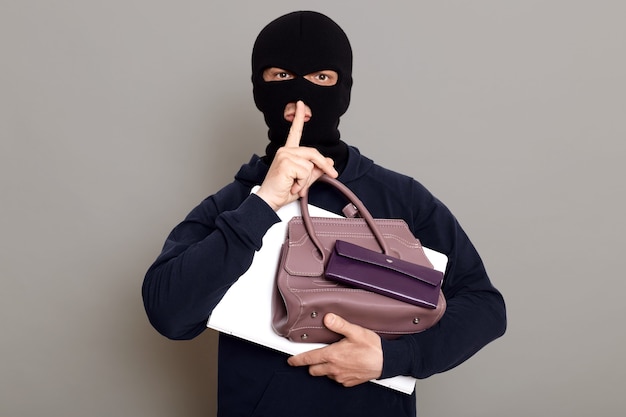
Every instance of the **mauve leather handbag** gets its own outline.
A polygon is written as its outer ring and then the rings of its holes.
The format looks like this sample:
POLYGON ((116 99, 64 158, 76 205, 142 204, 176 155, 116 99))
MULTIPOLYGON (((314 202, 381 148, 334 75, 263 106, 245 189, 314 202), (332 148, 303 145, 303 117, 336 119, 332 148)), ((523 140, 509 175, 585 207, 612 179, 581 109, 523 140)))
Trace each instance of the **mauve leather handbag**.
POLYGON ((360 218, 329 218, 311 217, 308 212, 308 201, 306 197, 300 199, 301 215, 290 220, 280 256, 272 305, 272 327, 276 333, 295 342, 309 342, 332 343, 339 340, 342 336, 327 329, 322 322, 324 315, 331 312, 339 315, 351 322, 374 331, 382 337, 389 339, 426 330, 436 324, 446 311, 446 301, 441 290, 443 274, 434 270, 420 243, 402 219, 374 219, 356 195, 339 181, 324 175, 318 181, 330 184, 343 193, 358 211, 360 218), (339 252, 335 251, 335 243, 339 240, 339 252), (386 280, 396 280, 388 286, 386 280), (343 279, 347 284, 337 282, 343 279))

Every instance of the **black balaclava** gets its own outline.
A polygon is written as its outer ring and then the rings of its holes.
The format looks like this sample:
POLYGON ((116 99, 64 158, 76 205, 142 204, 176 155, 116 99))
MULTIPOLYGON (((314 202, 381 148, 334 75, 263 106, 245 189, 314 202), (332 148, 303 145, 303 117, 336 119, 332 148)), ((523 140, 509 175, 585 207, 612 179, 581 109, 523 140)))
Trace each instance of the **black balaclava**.
POLYGON ((269 163, 279 148, 284 145, 291 125, 284 117, 284 109, 287 103, 301 100, 312 109, 312 117, 304 126, 301 145, 317 148, 323 155, 334 159, 336 168, 342 169, 347 159, 347 145, 340 140, 339 119, 346 111, 349 105, 352 82, 352 51, 347 36, 339 26, 329 18, 319 13, 308 11, 299 11, 282 16, 268 24, 259 34, 254 45, 252 56, 252 78, 254 98, 257 107, 264 115, 266 123, 269 128, 268 134, 270 142, 266 149, 266 157, 269 163), (318 86, 302 77, 319 70, 335 70, 339 76, 337 84, 333 86, 318 86), (285 81, 265 82, 263 78, 263 71, 270 67, 278 67, 296 74, 295 79, 285 81))

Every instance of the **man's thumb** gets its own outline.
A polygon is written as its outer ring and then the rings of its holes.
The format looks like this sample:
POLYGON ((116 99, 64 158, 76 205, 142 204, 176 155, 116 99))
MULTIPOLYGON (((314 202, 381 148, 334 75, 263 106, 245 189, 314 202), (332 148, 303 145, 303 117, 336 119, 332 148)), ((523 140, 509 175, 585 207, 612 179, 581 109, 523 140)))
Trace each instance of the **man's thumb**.
POLYGON ((341 317, 337 315, 332 313, 327 313, 324 318, 324 323, 327 328, 332 331, 343 335, 347 337, 351 334, 351 324, 341 317))

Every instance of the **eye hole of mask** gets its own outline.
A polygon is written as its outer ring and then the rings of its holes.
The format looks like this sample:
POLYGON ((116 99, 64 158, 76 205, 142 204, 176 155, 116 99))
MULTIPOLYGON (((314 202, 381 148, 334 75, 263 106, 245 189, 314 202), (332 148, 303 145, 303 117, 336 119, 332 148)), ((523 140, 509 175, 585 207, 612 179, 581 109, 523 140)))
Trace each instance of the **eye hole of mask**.
MULTIPOLYGON (((338 73, 333 70, 320 70, 304 75, 303 78, 316 85, 323 86, 333 86, 337 84, 339 77, 338 73)), ((291 80, 296 78, 299 76, 292 72, 278 67, 272 67, 264 69, 263 73, 263 80, 266 82, 278 82, 291 80)))

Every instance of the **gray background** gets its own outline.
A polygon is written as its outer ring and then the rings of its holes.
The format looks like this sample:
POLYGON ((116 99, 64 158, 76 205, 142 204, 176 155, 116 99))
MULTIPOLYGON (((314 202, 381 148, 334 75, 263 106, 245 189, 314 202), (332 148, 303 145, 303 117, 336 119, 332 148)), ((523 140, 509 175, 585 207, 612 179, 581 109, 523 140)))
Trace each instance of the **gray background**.
POLYGON ((139 294, 144 272, 157 255, 168 232, 198 202, 227 183, 252 153, 262 153, 267 140, 261 114, 253 107, 248 60, 256 33, 270 20, 290 10, 314 8, 331 16, 349 33, 355 53, 353 103, 341 126, 343 137, 381 164, 417 178, 452 208, 481 253, 492 278, 508 302, 509 332, 459 368, 417 383, 420 416, 617 416, 626 411, 624 344, 624 177, 626 94, 624 1, 408 1, 404 2, 298 1, 249 2, 124 0, 94 1, 3 0, 0 4, 0 221, 1 335, 0 350, 0 416, 211 416, 215 408, 215 333, 210 330, 191 342, 173 342, 159 336, 147 323, 139 294))

